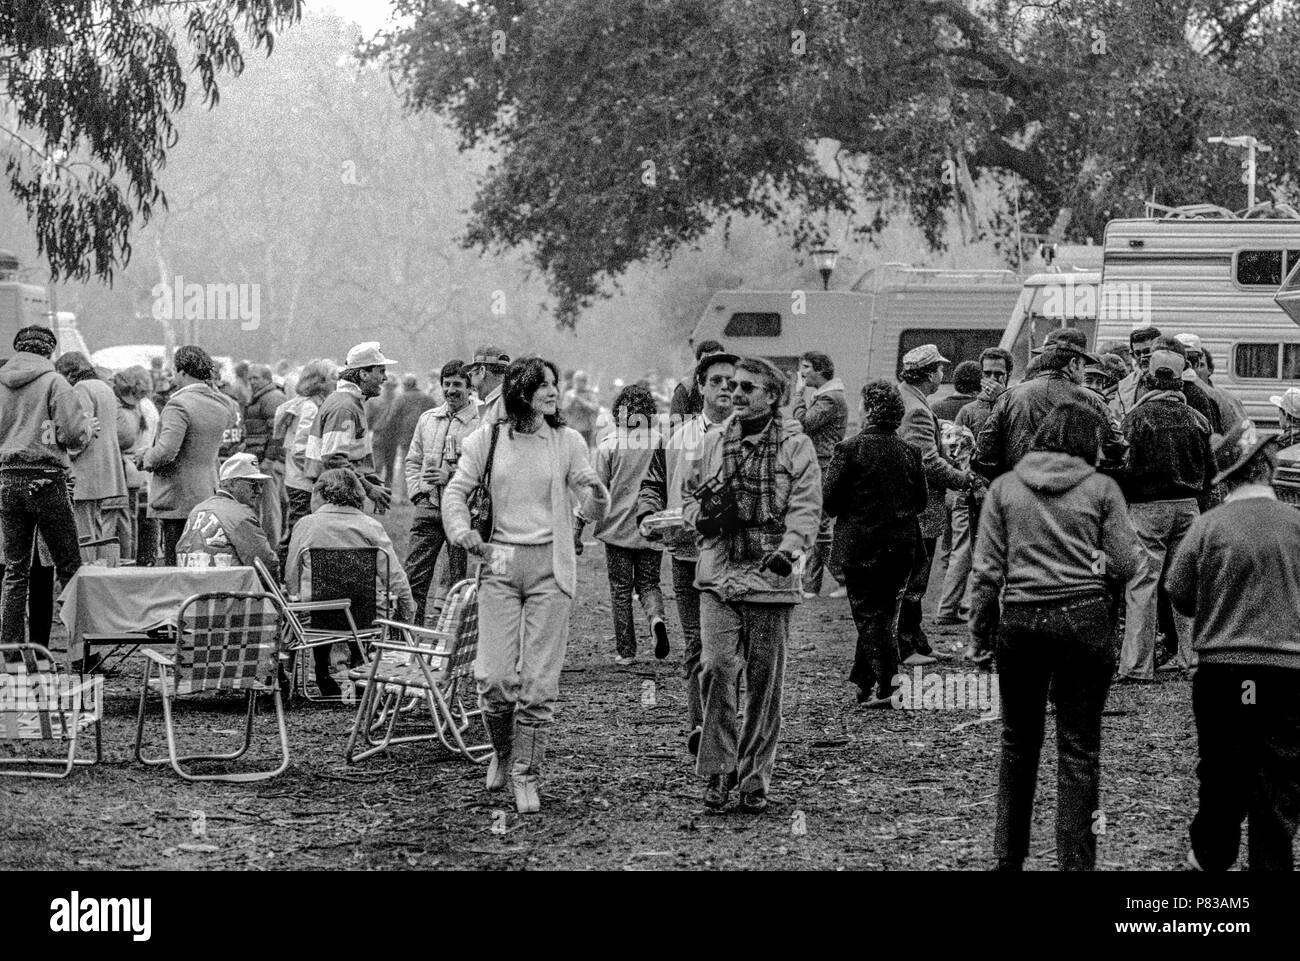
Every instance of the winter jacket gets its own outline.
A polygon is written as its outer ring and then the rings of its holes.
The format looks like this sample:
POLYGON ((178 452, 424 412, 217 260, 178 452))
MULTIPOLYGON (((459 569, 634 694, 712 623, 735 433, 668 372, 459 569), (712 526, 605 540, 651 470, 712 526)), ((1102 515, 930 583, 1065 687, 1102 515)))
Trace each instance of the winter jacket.
MULTIPOLYGON (((685 481, 695 461, 701 456, 703 441, 708 434, 721 429, 727 420, 715 423, 701 412, 688 418, 673 431, 664 449, 653 456, 639 490, 636 512, 638 520, 650 514, 666 510, 681 510, 684 502, 683 489, 685 481)), ((671 555, 681 561, 697 561, 699 554, 699 539, 689 527, 678 536, 665 543, 671 555)))
POLYGON ((426 473, 443 466, 446 461, 448 437, 458 445, 479 426, 477 405, 470 401, 454 414, 446 403, 424 412, 419 418, 404 461, 405 478, 409 495, 414 500, 420 495, 428 496, 432 507, 439 509, 442 491, 424 480, 426 473))
POLYGON ((190 513, 176 548, 179 567, 252 566, 253 559, 260 559, 273 575, 278 573, 278 558, 260 524, 258 511, 243 504, 226 491, 220 489, 215 495, 199 503, 190 513), (226 558, 220 564, 215 558, 226 558))
POLYGON ((1048 603, 1105 594, 1108 580, 1125 583, 1143 562, 1137 537, 1118 484, 1082 459, 1058 452, 1030 452, 1020 459, 1013 470, 997 478, 990 487, 980 515, 970 583, 971 631, 984 637, 995 619, 1000 588, 1005 603, 1048 603))
POLYGON ((144 454, 143 465, 152 475, 149 485, 149 516, 166 519, 186 519, 197 504, 214 495, 218 485, 218 452, 233 423, 232 402, 207 384, 191 384, 174 392, 161 412, 158 434, 151 448, 144 454))
POLYGON ((1205 497, 1209 492, 1217 469, 1210 444, 1211 427, 1204 417, 1187 404, 1182 392, 1176 390, 1160 391, 1146 392, 1125 417, 1123 428, 1128 447, 1126 466, 1120 480, 1127 500, 1132 503, 1205 497))
POLYGON ((920 519, 922 536, 928 538, 942 536, 946 523, 945 496, 947 490, 961 489, 968 484, 968 474, 950 464, 943 456, 939 423, 924 395, 911 385, 900 383, 899 390, 903 400, 905 412, 898 433, 899 437, 916 448, 921 455, 928 491, 928 504, 920 519))
MULTIPOLYGON (((40 468, 58 470, 69 468, 67 448, 81 446, 89 440, 91 432, 91 414, 76 391, 55 369, 51 361, 34 353, 19 351, 12 355, 0 371, 0 470, 40 468)), ((104 429, 113 429, 111 421, 104 429)))
POLYGON ((596 538, 607 544, 634 550, 659 549, 662 545, 648 541, 640 535, 637 519, 638 502, 641 486, 656 452, 663 450, 664 442, 656 428, 629 430, 620 427, 604 437, 596 447, 594 468, 597 476, 610 492, 610 502, 604 516, 593 528, 596 538))
MULTIPOLYGON (((584 517, 599 522, 608 506, 608 492, 602 489, 597 495, 578 484, 578 474, 590 467, 587 457, 587 444, 578 432, 568 427, 555 429, 544 426, 537 432, 545 441, 551 481, 549 503, 552 536, 552 557, 555 580, 562 591, 572 598, 576 591, 576 557, 573 541, 573 514, 570 497, 583 499, 580 508, 584 517)), ((463 442, 457 469, 443 494, 442 511, 444 529, 451 543, 459 545, 471 528, 467 497, 483 478, 491 441, 492 423, 482 423, 463 442)), ((514 443, 509 425, 503 422, 499 429, 497 452, 489 485, 496 520, 512 508, 498 484, 503 461, 502 446, 514 443)))
POLYGON ((837 445, 834 456, 823 476, 823 511, 837 519, 835 541, 836 559, 846 566, 864 565, 870 557, 920 536, 918 517, 928 505, 927 489, 920 451, 891 432, 869 425, 856 436, 837 445))
POLYGON ((243 412, 245 451, 252 454, 260 461, 266 458, 268 445, 272 435, 276 411, 286 400, 283 392, 272 384, 264 387, 255 393, 243 412))
POLYGON ((800 395, 791 413, 812 441, 820 466, 824 467, 833 455, 837 444, 844 439, 847 427, 848 409, 845 397, 845 387, 842 379, 834 378, 815 390, 809 399, 807 394, 800 395))
POLYGON ((692 416, 700 414, 703 409, 703 395, 694 378, 694 369, 675 387, 670 403, 670 414, 674 419, 674 423, 683 423, 692 416))
POLYGON ((1194 646, 1201 662, 1277 666, 1300 670, 1300 536, 1300 514, 1294 507, 1277 501, 1269 487, 1248 485, 1231 493, 1223 504, 1197 517, 1181 542, 1166 574, 1166 590, 1176 610, 1194 619, 1194 646))
POLYGON ((978 399, 978 395, 955 393, 942 399, 933 401, 930 405, 936 417, 942 420, 955 421, 958 414, 965 406, 978 399))
POLYGON ((311 425, 306 448, 304 476, 313 482, 330 466, 349 466, 361 475, 373 475, 375 468, 372 437, 370 433, 368 416, 360 388, 348 381, 339 380, 336 390, 325 399, 311 425))
POLYGON ((118 429, 119 405, 112 387, 103 380, 92 377, 78 382, 73 388, 81 397, 83 405, 101 424, 101 432, 83 447, 70 449, 71 471, 74 481, 74 502, 93 501, 127 497, 127 487, 118 429))
POLYGON ((1225 433, 1220 408, 1193 373, 1190 377, 1184 377, 1181 385, 1184 398, 1189 407, 1203 416, 1208 424, 1212 435, 1221 436, 1225 433))
POLYGON ((396 620, 409 621, 414 615, 413 595, 406 575, 387 532, 378 520, 353 507, 325 503, 312 513, 300 519, 293 528, 286 558, 285 582, 288 592, 306 601, 313 598, 310 551, 314 549, 355 549, 376 548, 386 556, 387 564, 381 561, 377 566, 376 581, 376 609, 381 611, 386 607, 384 593, 389 590, 397 599, 396 620))
POLYGON ((1223 434, 1229 433, 1247 419, 1246 411, 1241 401, 1224 389, 1204 381, 1201 385, 1211 399, 1219 408, 1223 434))
MULTIPOLYGON (((812 443, 795 420, 783 423, 776 467, 776 514, 783 520, 784 529, 778 547, 790 553, 807 552, 814 544, 820 523, 821 503, 821 474, 812 443)), ((696 570, 695 588, 713 594, 725 603, 737 602, 795 604, 803 599, 797 568, 787 578, 759 568, 759 560, 731 561, 727 555, 727 537, 704 538, 696 570)), ((719 430, 705 434, 699 459, 690 462, 683 488, 686 497, 683 507, 683 519, 694 527, 699 515, 699 503, 691 494, 706 481, 720 475, 723 458, 723 440, 730 417, 719 430)), ((742 439, 742 446, 755 443, 758 435, 742 439)))
POLYGON ((984 397, 980 396, 966 404, 960 409, 954 419, 954 423, 967 428, 977 439, 993 408, 993 403, 984 397))
POLYGON ((1105 401, 1093 392, 1075 383, 1061 371, 1047 371, 1032 379, 1011 387, 999 397, 978 436, 972 463, 975 469, 991 480, 1010 470, 1028 451, 1036 431, 1051 410, 1058 405, 1072 401, 1092 407, 1103 417, 1111 429, 1103 442, 1103 466, 1119 466, 1123 460, 1125 441, 1119 424, 1112 415, 1105 401))

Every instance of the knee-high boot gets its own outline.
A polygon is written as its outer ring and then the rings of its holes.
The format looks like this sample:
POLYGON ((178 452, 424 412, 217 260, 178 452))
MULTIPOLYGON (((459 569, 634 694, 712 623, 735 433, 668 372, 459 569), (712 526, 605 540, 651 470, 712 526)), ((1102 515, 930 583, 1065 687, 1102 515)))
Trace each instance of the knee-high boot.
POLYGON ((537 813, 540 809, 540 793, 539 776, 545 753, 548 735, 544 727, 519 722, 515 727, 511 767, 511 777, 518 813, 537 813))
POLYGON ((486 788, 490 791, 499 791, 505 787, 510 773, 515 725, 513 711, 498 713, 485 711, 483 717, 493 748, 493 752, 486 775, 486 788))

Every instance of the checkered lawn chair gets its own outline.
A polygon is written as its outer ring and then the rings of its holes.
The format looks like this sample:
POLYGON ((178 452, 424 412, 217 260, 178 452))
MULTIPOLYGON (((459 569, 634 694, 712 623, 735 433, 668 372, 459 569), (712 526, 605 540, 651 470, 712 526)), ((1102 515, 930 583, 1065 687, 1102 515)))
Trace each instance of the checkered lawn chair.
POLYGON ((465 697, 472 697, 472 674, 478 641, 478 579, 466 579, 452 586, 435 630, 381 619, 386 635, 373 645, 376 653, 368 665, 354 670, 349 677, 364 688, 354 724, 345 748, 345 760, 352 764, 385 750, 392 745, 437 739, 445 749, 476 763, 484 763, 491 757, 491 743, 467 744, 465 738, 476 719, 481 724, 482 709, 466 706, 465 697), (399 720, 408 720, 427 704, 433 729, 398 736, 394 732, 399 720))
POLYGON ((102 702, 102 679, 69 674, 48 649, 38 643, 0 644, 0 742, 10 742, 17 751, 21 749, 20 741, 56 741, 66 745, 66 757, 0 757, 0 776, 19 776, 49 778, 66 778, 75 766, 95 764, 102 760, 101 722, 102 702), (77 757, 78 739, 82 733, 93 728, 96 746, 94 759, 77 757), (21 659, 10 659, 13 654, 19 655, 21 659))
POLYGON ((271 778, 287 769, 289 756, 286 726, 277 673, 282 651, 283 619, 274 596, 262 593, 212 592, 192 596, 180 604, 177 621, 176 640, 171 657, 151 649, 141 650, 146 666, 139 707, 135 752, 136 759, 148 765, 170 764, 183 779, 194 781, 214 780, 244 782, 271 778), (179 696, 213 691, 244 691, 248 699, 244 745, 233 753, 178 755, 173 721, 174 701, 179 696), (281 751, 280 765, 271 771, 199 774, 188 772, 182 764, 194 761, 233 761, 243 756, 251 746, 257 694, 273 694, 281 751), (142 749, 146 704, 151 690, 161 695, 168 750, 167 757, 146 757, 142 749))
POLYGON ((386 584, 389 580, 388 556, 377 549, 311 550, 311 556, 360 555, 371 562, 360 576, 343 574, 342 580, 356 596, 329 596, 344 592, 331 590, 338 581, 325 574, 326 569, 338 570, 320 562, 313 571, 313 601, 294 600, 284 592, 259 558, 252 562, 266 589, 275 596, 283 611, 285 622, 285 648, 289 656, 289 673, 293 690, 309 701, 331 703, 347 700, 351 692, 347 689, 341 697, 320 694, 314 679, 313 660, 306 652, 311 649, 342 642, 359 651, 367 650, 372 642, 382 635, 383 629, 376 626, 374 586, 381 556, 386 584), (359 628, 354 612, 365 618, 365 610, 370 615, 359 628))

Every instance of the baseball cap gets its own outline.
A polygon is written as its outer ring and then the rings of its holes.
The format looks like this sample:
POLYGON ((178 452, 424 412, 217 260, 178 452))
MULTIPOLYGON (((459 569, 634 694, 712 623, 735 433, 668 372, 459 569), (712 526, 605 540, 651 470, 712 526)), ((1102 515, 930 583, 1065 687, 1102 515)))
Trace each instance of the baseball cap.
POLYGON ((1203 353, 1200 336, 1190 333, 1180 333, 1174 336, 1176 340, 1184 345, 1186 351, 1194 353, 1203 353))
POLYGON ((387 359, 381 352, 379 342, 365 342, 356 345, 349 350, 345 362, 343 370, 357 369, 375 366, 392 366, 398 361, 387 359))
POLYGON ((1158 376, 1162 370, 1167 370, 1170 377, 1179 378, 1186 366, 1186 361, 1184 356, 1172 350, 1162 349, 1156 349, 1151 356, 1149 364, 1149 370, 1153 376, 1158 376))
POLYGON ((497 346, 485 345, 477 348, 474 352, 473 359, 466 364, 467 368, 482 366, 505 367, 511 362, 510 356, 497 346))
POLYGON ((1084 373, 1094 373, 1107 377, 1116 382, 1122 380, 1127 374, 1127 369, 1122 361, 1116 354, 1106 353, 1097 357, 1096 362, 1089 362, 1084 369, 1084 373))
POLYGON ((1282 395, 1269 397, 1270 403, 1277 407, 1290 416, 1300 418, 1300 388, 1291 387, 1287 389, 1282 395))
POLYGON ((936 345, 932 344, 925 344, 908 351, 902 358, 902 367, 904 371, 919 369, 937 363, 949 364, 949 360, 941 354, 936 345))
POLYGON ((230 480, 239 479, 262 481, 270 479, 269 475, 260 472, 256 459, 251 453, 237 453, 228 458, 220 467, 219 478, 222 482, 230 480))
POLYGON ((704 354, 696 364, 694 378, 697 383, 701 383, 707 369, 713 365, 720 363, 734 364, 740 359, 738 355, 723 351, 704 354))

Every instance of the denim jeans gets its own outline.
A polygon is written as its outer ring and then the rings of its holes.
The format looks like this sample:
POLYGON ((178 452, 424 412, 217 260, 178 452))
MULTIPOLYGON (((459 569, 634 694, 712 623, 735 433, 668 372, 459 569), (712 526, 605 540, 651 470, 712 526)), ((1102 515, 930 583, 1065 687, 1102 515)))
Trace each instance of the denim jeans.
POLYGON ((703 724, 701 681, 700 593, 694 586, 697 562, 693 560, 683 560, 673 557, 671 561, 673 587, 679 619, 682 627, 684 647, 683 673, 687 700, 687 730, 693 730, 703 724))
POLYGON ((616 653, 625 657, 635 656, 637 643, 632 606, 632 595, 635 589, 647 618, 663 618, 664 606, 660 582, 662 551, 654 549, 631 549, 605 544, 607 570, 615 632, 616 653))
POLYGON ((713 593, 701 592, 702 691, 705 716, 696 769, 701 776, 737 772, 740 790, 766 795, 770 787, 781 726, 782 691, 790 620, 794 605, 722 601, 713 593), (738 721, 740 672, 746 677, 743 722, 738 721))
MULTIPOLYGON (((5 545, 6 561, 2 594, 0 598, 0 643, 13 644, 24 642, 30 576, 35 532, 39 530, 50 550, 60 582, 66 586, 81 564, 77 528, 63 472, 35 470, 5 470, 0 473, 0 527, 5 545)), ((48 620, 53 616, 51 611, 38 614, 48 620)))
MULTIPOLYGON (((1196 500, 1190 499, 1130 503, 1129 513, 1143 550, 1144 563, 1130 580, 1127 588, 1125 633, 1119 668, 1120 675, 1149 679, 1154 676, 1155 644, 1158 621, 1157 590, 1164 571, 1191 525, 1199 515, 1196 500)), ((1192 623, 1190 618, 1174 612, 1174 620, 1178 635, 1181 655, 1187 667, 1196 665, 1192 649, 1192 623)))
POLYGON ((423 500, 414 509, 410 531, 408 555, 404 564, 416 605, 414 623, 424 626, 428 596, 434 576, 438 557, 444 546, 447 545, 451 582, 455 583, 466 576, 468 561, 466 551, 448 543, 444 529, 440 510, 430 505, 429 500, 423 500))
POLYGON ((159 518, 161 534, 163 566, 178 567, 177 546, 185 528, 186 519, 159 518))
POLYGON ((914 560, 915 538, 901 535, 891 543, 887 539, 865 564, 845 565, 844 572, 848 597, 857 632, 857 642, 854 662, 849 678, 865 695, 887 697, 893 690, 893 679, 898 670, 900 656, 897 626, 901 596, 914 560))
POLYGON ((293 530, 298 521, 311 513, 312 491, 287 486, 286 490, 287 500, 287 510, 282 527, 282 534, 278 549, 281 573, 286 569, 288 550, 293 530))
POLYGON ((994 850, 999 860, 1019 865, 1028 853, 1033 805, 1049 695, 1055 704, 1058 760, 1056 834, 1058 866, 1063 870, 1091 870, 1095 866, 1099 789, 1102 714, 1115 663, 1115 647, 1108 596, 1033 605, 1007 604, 1002 608, 997 650, 1000 701, 1003 725, 994 850))
POLYGON ((1250 870, 1293 870, 1293 841, 1300 818, 1300 670, 1269 666, 1207 663, 1199 664, 1192 686, 1192 703, 1199 741, 1199 807, 1190 827, 1191 843, 1199 864, 1205 871, 1226 871, 1237 860, 1242 822, 1249 819, 1248 856, 1250 870))

